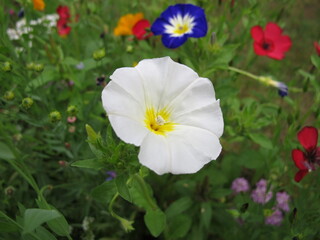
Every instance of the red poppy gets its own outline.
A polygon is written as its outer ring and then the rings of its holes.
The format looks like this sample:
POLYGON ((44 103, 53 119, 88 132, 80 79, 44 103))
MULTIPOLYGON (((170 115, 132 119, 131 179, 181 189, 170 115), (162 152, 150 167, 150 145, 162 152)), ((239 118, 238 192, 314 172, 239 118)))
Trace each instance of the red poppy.
POLYGON ((70 33, 71 29, 71 27, 67 25, 68 21, 69 20, 64 19, 60 19, 57 21, 57 25, 58 33, 59 35, 65 37, 63 36, 67 36, 70 33))
POLYGON ((305 151, 304 152, 298 149, 296 149, 292 150, 292 158, 295 164, 299 169, 295 176, 295 180, 296 182, 300 182, 305 175, 309 172, 315 170, 317 166, 315 165, 320 165, 320 147, 317 147, 318 137, 318 131, 316 128, 307 126, 302 129, 302 130, 298 132, 297 136, 299 141, 303 147, 305 151))
POLYGON ((136 39, 142 40, 148 38, 154 34, 152 32, 148 32, 146 29, 150 28, 151 25, 149 21, 145 19, 141 19, 134 25, 132 29, 132 33, 138 38, 136 39))
POLYGON ((61 20, 62 19, 69 19, 70 17, 70 12, 68 6, 60 6, 62 5, 58 6, 57 10, 56 11, 58 14, 61 20))
POLYGON ((251 28, 251 34, 254 41, 254 50, 257 55, 267 56, 276 60, 280 60, 284 58, 284 53, 288 51, 292 44, 290 37, 282 34, 282 30, 277 24, 270 22, 266 26, 264 31, 261 26, 255 26, 251 28))
POLYGON ((314 42, 314 46, 317 52, 318 56, 320 56, 320 44, 318 42, 314 42))

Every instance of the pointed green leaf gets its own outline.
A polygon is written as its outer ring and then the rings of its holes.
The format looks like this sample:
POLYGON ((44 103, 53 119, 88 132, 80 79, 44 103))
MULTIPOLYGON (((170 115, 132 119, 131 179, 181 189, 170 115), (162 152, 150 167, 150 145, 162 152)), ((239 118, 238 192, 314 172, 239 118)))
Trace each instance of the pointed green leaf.
POLYGON ((163 231, 165 227, 166 223, 166 215, 159 209, 158 209, 154 211, 153 210, 149 211, 145 214, 144 219, 145 223, 148 228, 150 232, 154 237, 158 237, 163 231))
POLYGON ((54 210, 36 209, 26 209, 26 211, 24 213, 24 228, 23 233, 27 233, 32 231, 38 227, 42 224, 49 221, 60 217, 61 215, 58 211, 54 210))

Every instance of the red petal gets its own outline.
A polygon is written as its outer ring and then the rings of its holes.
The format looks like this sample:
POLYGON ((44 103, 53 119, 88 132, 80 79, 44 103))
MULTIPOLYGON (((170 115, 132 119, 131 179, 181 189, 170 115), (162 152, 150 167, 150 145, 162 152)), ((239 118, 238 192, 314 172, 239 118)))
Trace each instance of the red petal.
POLYGON ((300 171, 296 173, 295 178, 294 178, 296 182, 300 182, 303 178, 308 172, 308 170, 300 170, 300 171))
POLYGON ((265 30, 265 38, 269 39, 271 40, 276 39, 281 35, 282 31, 282 29, 276 24, 271 22, 267 24, 265 30))
POLYGON ((304 157, 304 153, 300 150, 299 149, 296 149, 292 150, 292 158, 296 166, 301 170, 307 170, 309 169, 305 166, 304 162, 306 161, 304 157))
POLYGON ((314 42, 314 46, 316 50, 318 55, 320 56, 320 44, 318 42, 314 42))
POLYGON ((262 28, 260 27, 262 26, 253 26, 251 29, 251 35, 254 40, 258 42, 261 42, 264 38, 264 33, 262 28))
POLYGON ((145 19, 142 19, 135 24, 132 29, 133 34, 140 40, 142 40, 146 38, 151 36, 153 34, 147 34, 146 28, 149 28, 151 25, 149 21, 145 19))
POLYGON ((303 147, 307 150, 309 150, 314 148, 317 146, 318 136, 318 132, 316 128, 307 126, 308 127, 304 127, 297 135, 299 141, 303 147))
POLYGON ((275 46, 274 50, 270 52, 268 52, 267 56, 274 59, 278 60, 282 60, 284 58, 284 54, 279 47, 275 46))
POLYGON ((257 43, 259 42, 254 42, 253 46, 254 48, 254 50, 257 55, 261 55, 262 56, 267 55, 268 52, 264 49, 262 48, 261 44, 257 43))
POLYGON ((280 47, 283 52, 287 52, 291 47, 292 44, 291 39, 289 36, 283 35, 285 36, 281 36, 275 43, 276 44, 280 47))

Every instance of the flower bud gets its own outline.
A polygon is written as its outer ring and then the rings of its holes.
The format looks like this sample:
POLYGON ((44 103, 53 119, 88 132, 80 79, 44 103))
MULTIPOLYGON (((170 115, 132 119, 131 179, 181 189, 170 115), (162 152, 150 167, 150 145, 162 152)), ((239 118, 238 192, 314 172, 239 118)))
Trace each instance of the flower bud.
POLYGON ((132 53, 134 49, 132 45, 127 45, 126 50, 127 53, 132 53))
POLYGON ((26 66, 27 70, 34 70, 35 68, 35 63, 34 62, 30 62, 29 64, 28 62, 26 66))
POLYGON ((12 66, 11 66, 10 62, 7 61, 3 63, 2 66, 2 70, 5 72, 10 72, 12 70, 12 66))
POLYGON ((15 97, 14 93, 11 91, 6 91, 4 95, 3 96, 4 99, 8 101, 10 101, 14 99, 15 97))
POLYGON ((16 189, 12 186, 8 186, 7 189, 6 187, 4 191, 6 196, 12 196, 14 194, 15 190, 16 189))
POLYGON ((100 49, 95 51, 94 50, 93 56, 94 60, 98 61, 104 58, 106 54, 106 53, 105 49, 100 49))
POLYGON ((44 65, 42 64, 34 64, 34 70, 37 72, 42 72, 44 69, 44 65))
POLYGON ((28 97, 26 99, 25 97, 22 101, 21 106, 26 110, 27 110, 32 106, 34 102, 32 98, 28 97))
POLYGON ((54 111, 50 113, 49 116, 51 122, 53 123, 57 122, 61 120, 61 113, 57 111, 54 111))
POLYGON ((72 105, 70 105, 69 107, 68 105, 67 112, 68 116, 75 116, 78 112, 78 108, 76 106, 72 105))

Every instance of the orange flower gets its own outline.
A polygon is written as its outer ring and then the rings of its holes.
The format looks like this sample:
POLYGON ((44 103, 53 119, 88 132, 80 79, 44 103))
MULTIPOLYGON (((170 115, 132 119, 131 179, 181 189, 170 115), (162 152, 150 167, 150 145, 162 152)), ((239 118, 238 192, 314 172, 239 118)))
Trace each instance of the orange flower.
POLYGON ((43 11, 45 7, 45 4, 43 0, 33 0, 34 9, 38 10, 39 11, 43 11))
POLYGON ((133 34, 132 31, 133 26, 140 20, 144 18, 144 17, 143 13, 138 13, 136 14, 128 14, 121 17, 118 22, 117 26, 114 30, 114 35, 117 36, 127 35, 131 35, 133 34))

